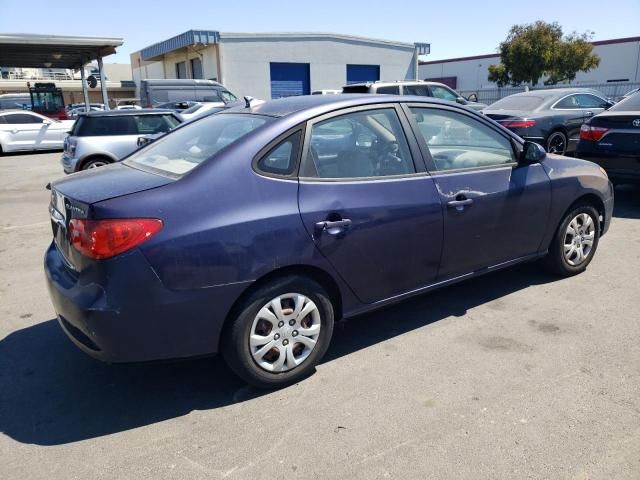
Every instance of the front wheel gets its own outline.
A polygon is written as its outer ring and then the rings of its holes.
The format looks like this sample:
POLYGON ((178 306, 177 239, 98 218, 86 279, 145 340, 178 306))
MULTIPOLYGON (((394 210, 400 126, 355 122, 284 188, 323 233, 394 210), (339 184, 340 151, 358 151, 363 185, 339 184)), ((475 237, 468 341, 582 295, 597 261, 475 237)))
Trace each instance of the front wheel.
POLYGON ((581 205, 571 210, 563 219, 551 243, 545 262, 548 269, 557 274, 564 276, 570 276, 580 273, 586 269, 595 254, 598 244, 600 232, 598 211, 590 205, 581 205))
POLYGON ((221 350, 224 358, 233 371, 250 384, 262 388, 276 388, 292 384, 311 374, 327 349, 333 332, 334 314, 332 303, 322 286, 309 278, 298 276, 289 276, 258 289, 240 305, 223 335, 221 350))

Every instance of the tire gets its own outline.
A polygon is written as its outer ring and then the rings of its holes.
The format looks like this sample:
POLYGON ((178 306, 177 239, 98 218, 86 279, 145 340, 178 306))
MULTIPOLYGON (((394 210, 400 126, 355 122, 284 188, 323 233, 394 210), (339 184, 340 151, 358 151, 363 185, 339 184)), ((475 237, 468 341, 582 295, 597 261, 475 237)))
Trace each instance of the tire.
POLYGON ((545 145, 546 151, 549 153, 553 153, 561 155, 565 155, 567 150, 568 144, 568 140, 566 134, 563 132, 558 130, 551 133, 547 138, 545 145))
POLYGON ((327 350, 332 336, 334 323, 334 309, 328 295, 322 286, 307 277, 292 275, 277 280, 256 290, 235 309, 223 333, 221 345, 221 352, 226 362, 234 372, 248 383, 259 388, 280 388, 297 382, 311 374, 327 350), (279 304, 281 313, 277 312, 279 304))
POLYGON ((84 163, 82 166, 81 170, 85 170, 102 167, 111 163, 108 159, 101 157, 97 158, 95 158, 84 163))
POLYGON ((548 253, 544 260, 545 266, 550 272, 566 277, 575 275, 584 271, 592 260, 596 252, 599 241, 600 232, 599 215, 596 209, 588 204, 581 204, 571 209, 563 218, 551 242, 548 253), (571 235, 570 225, 572 230, 577 231, 577 235, 571 235), (591 219, 591 223, 587 222, 587 217, 591 219), (582 252, 582 258, 579 257, 582 252))

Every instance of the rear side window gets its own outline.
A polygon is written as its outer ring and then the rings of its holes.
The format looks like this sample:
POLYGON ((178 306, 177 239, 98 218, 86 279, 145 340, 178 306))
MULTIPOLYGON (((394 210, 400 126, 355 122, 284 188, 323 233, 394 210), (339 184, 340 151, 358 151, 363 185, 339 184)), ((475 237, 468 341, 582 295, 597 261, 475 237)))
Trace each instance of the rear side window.
POLYGON ((75 126, 74 131, 74 136, 104 136, 127 135, 137 135, 138 131, 135 116, 105 116, 91 117, 83 116, 78 119, 75 126))
POLYGON ((379 94, 386 94, 399 95, 400 93, 399 86, 380 86, 382 87, 378 87, 376 93, 379 94))
POLYGON ((43 121, 43 119, 37 116, 33 115, 16 113, 17 114, 9 114, 5 116, 6 123, 11 124, 41 124, 43 121))
POLYGON ((171 115, 142 115, 135 117, 137 128, 137 133, 141 135, 165 133, 179 125, 177 119, 171 115))
POLYGON ((362 93, 364 94, 369 93, 369 87, 365 85, 351 85, 349 86, 344 86, 342 90, 342 93, 362 93))
POLYGON ((290 175, 294 171, 296 160, 296 154, 298 151, 302 132, 298 131, 284 140, 279 144, 273 148, 257 162, 257 169, 263 172, 280 175, 290 175))

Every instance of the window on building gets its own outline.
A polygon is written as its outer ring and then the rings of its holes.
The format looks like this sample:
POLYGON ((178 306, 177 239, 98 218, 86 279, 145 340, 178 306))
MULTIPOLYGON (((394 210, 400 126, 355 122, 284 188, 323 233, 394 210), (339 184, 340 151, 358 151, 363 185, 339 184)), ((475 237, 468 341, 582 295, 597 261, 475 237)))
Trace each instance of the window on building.
POLYGON ((176 78, 179 79, 185 79, 187 78, 186 71, 186 64, 183 60, 183 62, 179 62, 175 64, 176 70, 176 78))
POLYGON ((200 58, 194 58, 190 60, 191 71, 193 80, 194 79, 204 79, 203 73, 202 62, 200 58))

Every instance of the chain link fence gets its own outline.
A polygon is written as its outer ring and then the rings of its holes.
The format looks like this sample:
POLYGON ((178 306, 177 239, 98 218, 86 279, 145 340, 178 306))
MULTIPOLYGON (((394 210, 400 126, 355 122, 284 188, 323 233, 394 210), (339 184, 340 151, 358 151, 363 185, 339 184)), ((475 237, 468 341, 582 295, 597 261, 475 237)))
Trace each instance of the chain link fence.
MULTIPOLYGON (((530 87, 530 91, 557 88, 589 88, 599 91, 602 95, 615 101, 617 101, 626 93, 636 88, 640 88, 640 82, 618 82, 614 83, 597 83, 573 85, 564 85, 542 86, 530 87)), ((476 94, 478 98, 478 102, 490 105, 500 99, 513 94, 524 92, 525 86, 518 86, 516 87, 508 87, 473 90, 459 90, 459 93, 466 98, 472 94, 476 94)))

